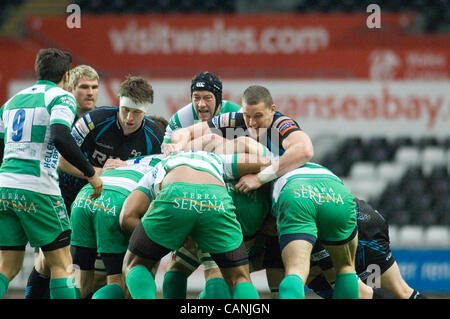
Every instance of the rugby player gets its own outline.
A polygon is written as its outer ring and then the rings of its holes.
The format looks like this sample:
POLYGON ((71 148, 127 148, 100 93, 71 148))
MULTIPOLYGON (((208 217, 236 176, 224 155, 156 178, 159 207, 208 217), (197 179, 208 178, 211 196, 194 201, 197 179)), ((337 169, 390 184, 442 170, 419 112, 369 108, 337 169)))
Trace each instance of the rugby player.
POLYGON ((69 132, 75 117, 77 104, 73 95, 66 91, 72 58, 70 53, 51 48, 40 50, 36 58, 35 69, 38 81, 31 87, 23 90, 8 100, 0 110, 0 137, 5 140, 4 156, 0 174, 0 190, 2 201, 0 213, 0 297, 4 294, 10 281, 15 277, 22 267, 26 244, 29 242, 32 247, 41 247, 50 268, 50 297, 56 299, 76 299, 76 291, 71 272, 72 259, 69 251, 70 237, 70 226, 68 214, 58 184, 57 168, 60 154, 67 157, 70 162, 93 187, 93 191, 89 196, 94 199, 100 196, 103 188, 102 181, 92 166, 86 159, 69 132))

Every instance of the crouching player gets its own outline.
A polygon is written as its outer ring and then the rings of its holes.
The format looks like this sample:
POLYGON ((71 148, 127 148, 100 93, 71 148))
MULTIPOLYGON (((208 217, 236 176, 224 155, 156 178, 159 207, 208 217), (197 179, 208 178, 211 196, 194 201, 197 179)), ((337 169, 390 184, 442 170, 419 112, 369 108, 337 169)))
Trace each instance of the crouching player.
POLYGON ((147 197, 147 203, 141 202, 145 206, 151 202, 149 209, 133 232, 125 259, 126 284, 133 298, 155 298, 156 286, 150 270, 156 262, 168 253, 181 247, 186 238, 190 236, 204 252, 208 252, 220 268, 234 298, 259 298, 257 291, 251 283, 248 266, 248 257, 243 240, 241 227, 234 213, 235 207, 225 186, 223 161, 218 155, 201 151, 189 151, 170 156, 157 165, 152 173, 148 174, 142 179, 136 192, 143 192, 147 197))
POLYGON ((358 282, 355 267, 355 257, 358 241, 355 202, 351 192, 347 189, 339 178, 326 168, 317 164, 307 163, 301 167, 293 170, 277 179, 274 184, 273 195, 273 212, 276 216, 282 258, 285 270, 285 276, 279 285, 279 295, 281 299, 304 299, 304 286, 309 274, 311 252, 318 237, 330 255, 336 274, 335 286, 333 292, 333 298, 340 299, 359 299, 358 282))
POLYGON ((126 198, 137 185, 141 178, 155 166, 161 160, 163 155, 149 155, 128 160, 123 162, 124 166, 105 171, 101 176, 104 186, 104 190, 101 196, 95 200, 90 199, 88 195, 92 192, 92 187, 88 184, 81 189, 72 205, 71 224, 72 229, 71 242, 71 250, 74 264, 80 268, 80 292, 81 298, 85 298, 93 294, 92 299, 124 299, 126 291, 122 276, 122 266, 123 258, 128 246, 128 237, 120 230, 119 218, 122 206, 126 198), (97 251, 101 255, 106 271, 106 285, 94 292, 94 273, 97 251))

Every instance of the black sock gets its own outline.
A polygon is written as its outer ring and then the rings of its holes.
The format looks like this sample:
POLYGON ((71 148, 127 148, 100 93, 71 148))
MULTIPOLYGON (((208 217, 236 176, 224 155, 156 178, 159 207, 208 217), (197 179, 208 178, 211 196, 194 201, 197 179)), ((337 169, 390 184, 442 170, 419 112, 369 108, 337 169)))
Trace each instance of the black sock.
POLYGON ((410 299, 428 299, 428 298, 416 290, 415 289, 409 298, 410 299))
POLYGON ((50 277, 44 275, 37 272, 34 266, 28 279, 25 294, 25 299, 44 299, 49 298, 49 289, 50 277))
POLYGON ((389 292, 383 289, 379 288, 373 288, 373 295, 372 299, 397 299, 396 297, 389 292))

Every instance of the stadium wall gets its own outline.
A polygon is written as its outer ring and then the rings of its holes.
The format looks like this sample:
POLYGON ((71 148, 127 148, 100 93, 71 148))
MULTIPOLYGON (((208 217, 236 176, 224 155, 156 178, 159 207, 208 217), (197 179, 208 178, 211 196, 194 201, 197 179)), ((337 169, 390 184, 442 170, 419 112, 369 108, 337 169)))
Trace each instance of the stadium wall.
MULTIPOLYGON (((66 17, 31 17, 26 24, 26 39, 0 39, 0 99, 4 101, 18 91, 34 82, 34 58, 40 47, 57 47, 71 51, 74 57, 74 64, 88 64, 97 69, 102 77, 98 105, 117 105, 116 89, 128 73, 147 77, 155 91, 155 101, 150 113, 168 118, 180 107, 189 103, 189 83, 194 74, 206 70, 220 74, 224 84, 224 98, 238 102, 244 89, 251 84, 264 85, 270 90, 280 111, 295 118, 314 140, 326 135, 342 138, 349 135, 370 136, 386 136, 405 135, 414 137, 433 136, 444 137, 450 135, 450 38, 449 34, 433 35, 415 35, 407 31, 414 18, 410 13, 383 14, 381 29, 369 29, 366 24, 367 14, 261 15, 240 16, 218 15, 111 15, 92 16, 81 14, 81 28, 67 28, 66 17)), ((431 247, 409 248, 395 247, 394 252, 405 280, 416 289, 426 291, 450 292, 450 248, 435 249, 431 247)), ((12 287, 23 288, 32 266, 32 250, 27 250, 24 268, 16 279, 11 283, 12 287)), ((192 289, 201 289, 204 280, 201 271, 197 270, 189 282, 192 289)), ((259 289, 267 289, 264 272, 258 272, 251 275, 259 289)))

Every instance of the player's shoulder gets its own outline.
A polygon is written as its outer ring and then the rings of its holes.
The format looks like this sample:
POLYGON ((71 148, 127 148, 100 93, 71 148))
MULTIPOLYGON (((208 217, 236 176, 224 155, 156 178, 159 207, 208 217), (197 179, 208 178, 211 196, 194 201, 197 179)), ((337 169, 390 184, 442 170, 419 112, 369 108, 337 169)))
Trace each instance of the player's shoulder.
POLYGON ((96 131, 101 128, 106 126, 110 123, 116 121, 118 111, 118 107, 102 106, 94 109, 86 113, 80 118, 76 121, 76 126, 80 125, 84 126, 88 125, 89 131, 96 131))
POLYGON ((112 119, 116 117, 118 113, 119 109, 118 107, 114 106, 98 106, 100 107, 96 107, 92 110, 84 114, 83 117, 88 117, 94 121, 95 122, 103 121, 107 119, 112 119))
POLYGON ((195 116, 195 111, 193 107, 192 103, 188 103, 176 111, 173 115, 171 119, 175 120, 188 119, 193 119, 195 116))
POLYGON ((149 130, 153 132, 158 138, 162 139, 164 135, 164 131, 151 117, 147 116, 145 116, 144 119, 144 129, 148 131, 149 130))
POLYGON ((242 110, 242 106, 234 102, 227 100, 222 100, 222 104, 221 108, 220 113, 237 112, 238 112, 242 110))
POLYGON ((58 86, 47 86, 45 92, 44 91, 46 101, 52 101, 57 99, 74 102, 76 101, 74 95, 70 92, 58 86))
POLYGON ((276 111, 274 115, 272 126, 273 127, 277 129, 282 135, 285 133, 294 129, 299 130, 301 129, 300 126, 297 121, 292 118, 277 111, 276 111))

